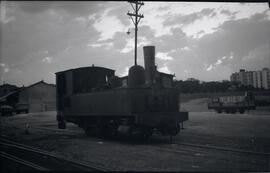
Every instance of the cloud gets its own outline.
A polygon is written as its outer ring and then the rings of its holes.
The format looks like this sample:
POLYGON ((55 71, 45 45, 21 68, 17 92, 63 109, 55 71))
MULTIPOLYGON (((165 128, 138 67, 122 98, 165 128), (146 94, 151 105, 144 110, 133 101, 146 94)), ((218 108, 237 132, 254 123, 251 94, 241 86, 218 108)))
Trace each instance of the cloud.
POLYGON ((7 7, 6 3, 5 2, 1 2, 0 9, 0 22, 4 24, 6 24, 16 19, 14 18, 16 17, 12 16, 8 15, 8 13, 9 13, 11 9, 7 7))
POLYGON ((190 51, 192 49, 187 46, 184 47, 180 49, 184 51, 190 51))
POLYGON ((215 63, 209 65, 206 69, 206 71, 210 71, 214 69, 215 69, 222 64, 227 63, 227 64, 234 58, 233 53, 232 51, 229 56, 227 56, 219 57, 215 63))
POLYGON ((109 49, 113 47, 113 42, 96 42, 98 43, 87 44, 87 46, 95 48, 102 48, 109 49))
POLYGON ((211 71, 213 69, 213 65, 212 64, 205 70, 207 71, 211 71))
POLYGON ((59 1, 30 1, 32 2, 24 1, 17 1, 19 2, 15 2, 21 10, 27 13, 33 14, 42 13, 46 12, 47 10, 62 11, 60 10, 67 12, 65 13, 72 14, 68 17, 74 16, 75 17, 82 16, 86 16, 90 14, 91 13, 98 12, 109 4, 111 3, 105 2, 94 1, 90 3, 89 2, 77 1, 78 2, 72 1, 67 1, 63 2, 59 1))
POLYGON ((266 64, 270 64, 269 55, 270 37, 265 36, 268 35, 269 36, 270 21, 266 13, 262 12, 264 13, 259 13, 252 16, 248 19, 243 19, 228 21, 224 23, 219 27, 218 31, 210 35, 210 34, 203 37, 201 39, 198 46, 199 48, 198 52, 201 56, 206 62, 215 61, 215 63, 211 63, 206 67, 206 71, 211 71, 219 69, 220 71, 220 66, 231 70, 232 72, 237 71, 241 68, 253 70, 259 70, 265 66, 266 64), (212 57, 216 55, 220 57, 218 58, 212 57))
MULTIPOLYGON (((6 81, 14 82, 27 85, 43 79, 55 83, 55 72, 72 68, 95 65, 115 69, 117 74, 123 75, 128 67, 134 65, 134 26, 126 14, 127 10, 132 10, 128 2, 72 2, 53 1, 42 7, 35 2, 28 3, 29 7, 22 7, 20 2, 6 1, 5 24, 1 25, 1 63, 8 64, 9 72, 4 74, 4 68, 0 65, 1 71, 6 81), (129 27, 131 35, 125 34, 129 27)), ((138 64, 143 64, 143 52, 142 47, 149 44, 156 46, 156 64, 165 72, 174 72, 178 80, 192 77, 204 80, 222 80, 232 72, 237 71, 241 68, 259 68, 269 62, 269 11, 267 3, 254 3, 243 6, 235 3, 212 3, 147 2, 139 11, 146 17, 141 20, 138 30, 138 64), (166 19, 173 20, 178 17, 182 19, 170 25, 164 25, 166 19), (233 21, 225 11, 221 14, 222 9, 235 15, 233 21), (185 26, 180 22, 186 22, 185 26)))
POLYGON ((249 52, 260 46, 265 45, 269 45, 269 34, 270 22, 267 18, 266 14, 260 13, 262 14, 256 14, 252 16, 248 19, 233 20, 225 22, 219 27, 217 31, 212 34, 208 34, 204 36, 196 43, 198 48, 197 51, 198 54, 209 63, 210 62, 216 61, 216 57, 222 57, 228 55, 232 52, 234 53, 234 61, 231 62, 234 64, 239 64, 242 57, 246 56, 249 52))
POLYGON ((4 73, 8 73, 10 70, 8 67, 4 67, 4 73))
POLYGON ((219 61, 218 59, 216 63, 214 64, 219 65, 222 63, 222 62, 223 61, 219 59, 219 61))
POLYGON ((121 53, 127 53, 131 52, 134 48, 134 43, 133 39, 127 39, 128 41, 126 43, 125 47, 118 51, 121 53))
MULTIPOLYGON (((119 50, 120 53, 127 53, 132 51, 133 49, 134 51, 134 39, 132 38, 128 38, 130 39, 125 39, 127 40, 126 43, 125 47, 119 50)), ((146 37, 138 37, 137 46, 137 48, 147 45, 151 43, 152 42, 148 41, 146 37)))
POLYGON ((3 72, 4 73, 8 73, 10 70, 9 66, 7 64, 1 63, 0 64, 1 74, 3 72))
POLYGON ((163 65, 163 66, 159 68, 158 67, 158 71, 169 74, 172 74, 170 70, 169 69, 169 68, 166 63, 164 64, 163 65))
POLYGON ((23 1, 19 2, 15 2, 18 3, 20 8, 24 11, 28 13, 38 13, 48 10, 51 6, 53 2, 47 1, 37 1, 31 2, 25 1, 21 2, 23 1))
POLYGON ((9 65, 4 63, 0 63, 1 74, 3 72, 4 73, 8 73, 10 70, 11 66, 9 66, 9 65))
POLYGON ((100 33, 100 37, 98 40, 100 41, 109 39, 113 38, 113 37, 116 32, 123 32, 125 31, 125 27, 121 22, 116 16, 112 16, 108 15, 109 11, 111 11, 111 9, 106 9, 106 10, 102 16, 94 22, 94 28, 100 33), (114 27, 109 27, 112 26, 114 27))
POLYGON ((179 24, 183 26, 183 25, 187 25, 192 23, 204 17, 209 16, 214 12, 214 9, 206 8, 204 9, 203 9, 199 12, 192 13, 187 15, 183 15, 181 14, 177 16, 172 18, 173 17, 169 17, 162 23, 165 25, 172 25, 179 24))
POLYGON ((42 63, 43 62, 50 64, 52 63, 53 57, 46 57, 42 59, 42 63))
POLYGON ((226 9, 222 9, 220 12, 220 14, 223 14, 228 16, 234 18, 235 16, 238 12, 239 11, 231 11, 226 9))
POLYGON ((127 76, 128 75, 129 67, 127 67, 129 66, 125 67, 123 72, 119 74, 120 77, 127 76))
POLYGON ((158 59, 167 61, 168 60, 173 60, 173 58, 167 54, 169 53, 167 52, 158 52, 156 55, 156 56, 158 59))
POLYGON ((254 70, 255 71, 263 68, 266 67, 270 68, 270 41, 268 45, 262 45, 249 52, 249 53, 241 58, 242 66, 250 70, 254 70))

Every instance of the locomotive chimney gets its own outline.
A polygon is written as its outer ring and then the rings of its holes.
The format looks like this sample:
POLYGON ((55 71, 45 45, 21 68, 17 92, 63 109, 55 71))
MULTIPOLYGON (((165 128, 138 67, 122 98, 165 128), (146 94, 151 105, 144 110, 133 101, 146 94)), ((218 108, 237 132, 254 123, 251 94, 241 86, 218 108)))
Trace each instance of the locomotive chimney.
POLYGON ((155 65, 155 46, 145 46, 143 47, 144 55, 145 72, 145 80, 146 84, 153 84, 155 75, 156 68, 155 65))

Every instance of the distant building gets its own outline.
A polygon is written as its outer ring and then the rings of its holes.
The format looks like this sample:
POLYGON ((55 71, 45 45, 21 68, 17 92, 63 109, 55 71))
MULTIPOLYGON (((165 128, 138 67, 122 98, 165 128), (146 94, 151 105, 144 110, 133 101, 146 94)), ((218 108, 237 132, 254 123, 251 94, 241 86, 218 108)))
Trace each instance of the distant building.
POLYGON ((232 73, 232 75, 230 77, 230 81, 235 82, 236 82, 240 81, 239 77, 239 73, 235 72, 237 73, 232 73))
POLYGON ((246 71, 243 69, 242 68, 239 72, 233 73, 231 74, 230 79, 233 82, 238 82, 243 85, 248 86, 252 86, 255 88, 259 88, 270 89, 270 75, 269 68, 263 68, 263 70, 261 71, 246 71))
POLYGON ((186 81, 194 81, 199 82, 199 80, 194 78, 187 78, 186 81))
POLYGON ((253 71, 253 87, 256 88, 262 88, 262 71, 253 71))
POLYGON ((244 69, 240 69, 239 74, 239 81, 242 83, 240 84, 247 85, 246 77, 245 73, 246 74, 245 70, 244 69))
POLYGON ((269 69, 267 68, 263 68, 262 73, 262 87, 266 89, 270 89, 270 78, 269 69))
POLYGON ((253 86, 253 72, 251 71, 247 71, 245 74, 245 85, 249 86, 253 86))
POLYGON ((55 85, 46 83, 43 81, 41 81, 24 88, 20 90, 19 95, 19 103, 25 103, 29 105, 29 112, 33 112, 48 111, 56 110, 56 89, 55 85))
POLYGON ((0 97, 7 95, 9 93, 18 89, 18 87, 14 85, 6 84, 4 84, 0 86, 0 97))

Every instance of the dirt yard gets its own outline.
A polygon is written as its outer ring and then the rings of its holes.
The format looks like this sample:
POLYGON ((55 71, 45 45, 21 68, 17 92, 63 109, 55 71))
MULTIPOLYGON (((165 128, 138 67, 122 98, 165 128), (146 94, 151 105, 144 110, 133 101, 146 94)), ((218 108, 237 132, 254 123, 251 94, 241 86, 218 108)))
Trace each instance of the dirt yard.
MULTIPOLYGON (((65 157, 79 160, 85 162, 93 162, 98 165, 103 166, 111 170, 126 171, 219 171, 269 171, 269 157, 263 157, 255 155, 248 155, 221 151, 183 146, 169 143, 168 137, 162 137, 155 134, 148 144, 131 144, 124 141, 107 140, 95 138, 87 137, 82 130, 73 124, 67 123, 67 130, 57 130, 57 125, 55 116, 56 112, 41 112, 39 113, 22 114, 11 117, 1 117, 1 136, 46 150, 56 154, 64 155, 65 157), (25 133, 27 123, 29 126, 29 134, 25 133)), ((266 115, 244 114, 217 114, 213 112, 190 112, 189 119, 184 125, 185 129, 178 135, 174 138, 174 142, 185 142, 197 144, 230 147, 260 151, 269 152, 270 116, 266 115)), ((192 101, 201 104, 201 101, 192 101)))

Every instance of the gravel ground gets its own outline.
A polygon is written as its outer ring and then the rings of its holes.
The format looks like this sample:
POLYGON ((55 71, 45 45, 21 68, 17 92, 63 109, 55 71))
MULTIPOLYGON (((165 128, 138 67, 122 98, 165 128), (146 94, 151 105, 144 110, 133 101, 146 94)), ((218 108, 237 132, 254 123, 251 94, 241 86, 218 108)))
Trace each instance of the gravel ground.
MULTIPOLYGON (((1 117, 1 135, 5 137, 46 150, 54 153, 63 155, 68 158, 72 158, 85 162, 92 162, 112 170, 125 171, 129 170, 134 171, 238 171, 269 171, 269 156, 248 155, 244 154, 209 149, 197 148, 168 143, 168 137, 162 137, 154 135, 150 142, 145 144, 132 144, 122 141, 109 140, 87 137, 82 130, 73 124, 67 123, 67 130, 50 130, 38 129, 34 127, 43 127, 56 129, 56 123, 55 112, 43 112, 41 113, 22 114, 11 117, 1 117), (29 123, 29 135, 25 134, 26 124, 29 123), (76 131, 76 133, 68 133, 69 130, 76 131)), ((186 142, 238 148, 259 151, 269 152, 270 115, 242 114, 217 114, 213 112, 190 112, 189 119, 184 125, 185 129, 180 134, 174 138, 175 143, 180 142, 186 142)))

